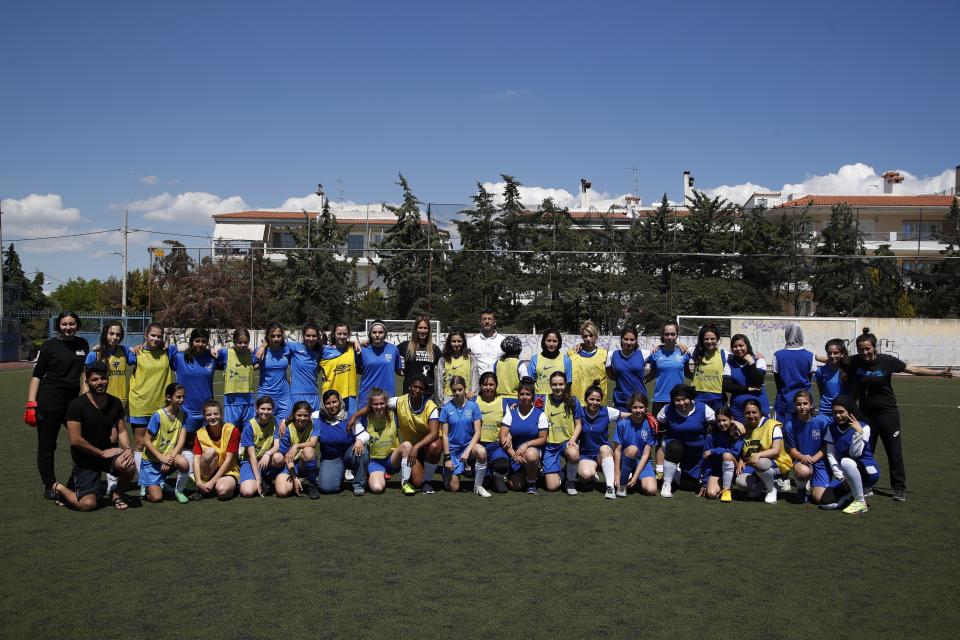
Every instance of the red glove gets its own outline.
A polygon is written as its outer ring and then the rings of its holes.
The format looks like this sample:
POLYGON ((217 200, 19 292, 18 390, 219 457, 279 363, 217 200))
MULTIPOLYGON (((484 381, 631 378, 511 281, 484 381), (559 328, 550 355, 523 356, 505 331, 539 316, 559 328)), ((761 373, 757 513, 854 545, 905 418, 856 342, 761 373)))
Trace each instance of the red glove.
POLYGON ((28 401, 26 404, 26 408, 23 419, 28 426, 37 427, 37 401, 28 401))
POLYGON ((534 401, 534 407, 539 409, 543 409, 545 405, 545 396, 541 395, 536 395, 534 401))

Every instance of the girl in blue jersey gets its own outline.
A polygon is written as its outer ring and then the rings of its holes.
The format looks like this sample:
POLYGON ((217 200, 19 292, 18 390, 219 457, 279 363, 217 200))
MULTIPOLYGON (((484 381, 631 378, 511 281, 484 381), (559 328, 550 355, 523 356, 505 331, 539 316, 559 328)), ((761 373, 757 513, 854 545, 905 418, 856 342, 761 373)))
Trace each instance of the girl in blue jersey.
POLYGON ((638 484, 642 493, 649 496, 655 495, 657 487, 653 463, 653 457, 656 445, 654 427, 657 419, 647 410, 648 402, 645 394, 635 391, 626 402, 630 408, 629 416, 618 421, 611 443, 614 455, 614 475, 617 487, 617 497, 626 497, 629 491, 635 491, 638 484))
POLYGON ((700 328, 693 352, 684 357, 687 378, 691 379, 692 386, 697 390, 696 401, 705 404, 715 411, 724 405, 723 380, 723 371, 727 356, 727 352, 719 348, 720 334, 716 324, 708 323, 700 328))
POLYGON ((847 507, 843 509, 844 513, 856 514, 868 511, 865 495, 865 489, 871 487, 878 481, 880 474, 879 466, 874 458, 870 442, 870 426, 860 422, 857 416, 858 410, 851 397, 840 394, 832 403, 833 419, 827 428, 824 439, 827 460, 834 478, 827 495, 823 496, 822 509, 840 508, 836 497, 849 494, 853 499, 847 507))
POLYGON ((273 464, 273 455, 279 451, 280 441, 274 416, 274 401, 268 396, 257 398, 255 410, 255 418, 246 421, 242 428, 240 445, 243 455, 240 466, 240 493, 242 497, 251 497, 269 495, 273 490, 272 480, 281 467, 273 464))
POLYGON ((845 341, 839 339, 831 339, 826 342, 825 347, 826 357, 817 356, 817 360, 826 363, 816 369, 814 376, 818 388, 819 398, 819 414, 828 415, 832 412, 832 401, 841 394, 850 395, 852 390, 852 385, 847 378, 847 373, 843 367, 849 356, 845 341))
POLYGON ((772 364, 777 390, 774 406, 775 413, 778 419, 785 419, 792 412, 794 395, 801 390, 809 391, 811 387, 810 380, 816 369, 816 365, 813 353, 803 347, 804 339, 802 328, 797 323, 791 323, 785 329, 785 348, 774 352, 772 364))
POLYGON ((295 404, 290 412, 290 417, 282 422, 278 428, 279 447, 272 457, 272 465, 281 467, 274 484, 277 497, 284 498, 292 495, 299 496, 304 488, 301 478, 307 479, 307 494, 312 500, 321 497, 317 482, 318 469, 317 454, 318 437, 314 433, 314 423, 311 416, 312 410, 308 402, 300 401, 295 404))
POLYGON ((707 431, 715 420, 715 412, 706 404, 696 401, 697 394, 696 389, 688 385, 676 385, 671 391, 671 404, 661 409, 657 416, 658 423, 665 433, 663 443, 665 455, 663 479, 660 495, 665 498, 673 498, 673 483, 676 479, 681 486, 698 491, 700 487, 704 444, 707 431), (678 479, 677 471, 682 472, 678 479))
POLYGON ((409 460, 412 446, 409 441, 399 442, 396 414, 388 410, 389 397, 383 389, 375 389, 369 394, 366 405, 369 409, 369 413, 360 419, 355 427, 354 455, 361 458, 366 451, 368 457, 367 470, 367 481, 372 494, 382 494, 386 486, 386 474, 401 472, 401 485, 410 483, 411 467, 409 460))
MULTIPOLYGON (((679 333, 679 325, 673 321, 664 323, 661 329, 661 344, 648 356, 647 361, 650 367, 650 372, 646 378, 646 382, 654 381, 652 412, 656 417, 662 409, 670 404, 670 392, 676 385, 685 383, 685 359, 686 349, 678 343, 679 333)), ((662 445, 663 435, 659 430, 656 434, 657 446, 655 465, 655 469, 658 479, 662 478, 663 471, 664 453, 662 445)))
POLYGON ((544 333, 541 340, 541 352, 533 356, 527 366, 527 370, 521 377, 531 377, 534 382, 535 393, 539 396, 545 396, 550 393, 549 379, 554 371, 559 370, 564 372, 569 383, 572 379, 572 362, 566 354, 561 352, 562 336, 556 329, 547 329, 544 333))
POLYGON ((740 459, 744 444, 741 436, 743 425, 735 419, 730 407, 721 407, 715 414, 715 423, 706 437, 704 448, 704 472, 705 483, 702 487, 700 494, 713 500, 719 496, 721 502, 732 502, 732 486, 737 463, 740 459))
POLYGON ((723 383, 723 391, 730 393, 729 406, 735 419, 742 422, 743 418, 743 405, 745 401, 752 398, 759 401, 764 415, 769 415, 770 411, 769 401, 764 386, 764 378, 766 374, 766 361, 762 358, 758 358, 754 353, 748 338, 742 334, 737 334, 731 337, 730 344, 731 353, 727 358, 724 366, 723 383))
POLYGON ((454 375, 448 380, 452 397, 440 410, 440 420, 445 458, 445 469, 444 477, 447 490, 456 493, 461 489, 459 475, 463 473, 466 465, 472 461, 474 466, 474 493, 481 497, 487 498, 492 496, 482 485, 486 473, 487 457, 485 448, 479 444, 481 433, 482 413, 476 402, 466 398, 466 381, 462 376, 454 375))
MULTIPOLYGON (((318 448, 319 460, 318 486, 321 493, 328 494, 341 492, 344 471, 349 468, 353 473, 353 495, 361 496, 365 494, 366 472, 369 459, 365 448, 359 455, 355 454, 354 446, 357 433, 362 432, 362 425, 358 424, 354 430, 348 427, 349 415, 338 391, 332 389, 325 392, 322 397, 322 404, 318 417, 313 419, 313 433, 308 443, 318 448)), ((300 401, 294 406, 302 406, 300 401)))
POLYGON ((386 343, 386 326, 381 321, 376 321, 370 325, 368 333, 369 344, 361 349, 358 358, 358 367, 360 375, 359 384, 359 408, 365 407, 370 393, 374 388, 382 389, 391 397, 396 396, 396 383, 395 376, 402 372, 402 362, 399 351, 395 345, 386 343))
POLYGON ((305 401, 311 405, 313 411, 319 410, 320 406, 318 375, 322 355, 324 350, 322 336, 317 324, 308 321, 302 328, 302 343, 290 340, 286 341, 289 352, 290 374, 290 403, 305 401))
POLYGON ((649 354, 638 347, 638 337, 637 330, 632 327, 626 327, 621 331, 620 344, 620 349, 609 351, 606 366, 607 377, 615 381, 613 396, 613 405, 623 411, 630 411, 629 402, 633 394, 638 393, 646 396, 645 375, 649 354))
POLYGON ((237 389, 246 385, 248 389, 254 385, 254 368, 258 366, 260 360, 250 350, 250 334, 245 328, 236 328, 232 335, 233 347, 218 349, 216 356, 216 367, 224 371, 224 422, 234 424, 240 428, 255 416, 254 395, 253 391, 231 391, 232 386, 229 377, 234 376, 244 382, 237 385, 237 389))
POLYGON ((285 330, 282 324, 274 322, 268 325, 266 332, 266 342, 259 347, 257 354, 260 361, 260 377, 257 393, 258 397, 267 395, 274 399, 275 405, 275 416, 278 422, 286 421, 291 415, 290 388, 287 372, 292 354, 290 347, 286 343, 285 330))
POLYGON ((580 458, 579 438, 581 433, 581 406, 579 400, 572 396, 566 375, 563 371, 555 371, 550 377, 551 393, 546 400, 543 408, 548 420, 549 430, 543 458, 543 471, 545 488, 549 491, 557 491, 561 485, 562 462, 566 461, 566 473, 565 490, 568 495, 577 495, 575 484, 580 458))
POLYGON ((537 495, 537 481, 541 456, 541 448, 546 444, 549 425, 545 413, 534 406, 535 387, 531 381, 523 380, 518 387, 518 403, 505 413, 499 435, 500 443, 506 454, 510 457, 511 474, 508 481, 509 487, 514 490, 526 489, 526 494, 537 495))
MULTIPOLYGON (((349 324, 345 322, 336 322, 331 333, 332 344, 323 347, 323 354, 321 362, 323 383, 323 390, 335 389, 339 391, 348 412, 355 413, 359 407, 358 384, 359 380, 358 361, 359 346, 351 339, 351 329, 349 324)), ((321 342, 324 337, 321 333, 321 342)))
POLYGON ((831 480, 830 470, 827 466, 823 444, 823 437, 830 422, 832 413, 819 414, 815 411, 811 394, 806 391, 799 391, 794 398, 794 411, 784 424, 784 444, 794 463, 793 470, 797 485, 797 495, 799 503, 804 503, 809 495, 813 503, 819 504, 823 495, 831 480))
POLYGON ((578 468, 578 474, 582 482, 592 483, 597 480, 598 463, 603 472, 606 485, 605 498, 616 499, 616 480, 613 448, 609 442, 610 423, 631 415, 616 408, 603 406, 603 394, 598 380, 587 388, 584 395, 584 402, 580 415, 582 428, 579 443, 580 462, 578 468))

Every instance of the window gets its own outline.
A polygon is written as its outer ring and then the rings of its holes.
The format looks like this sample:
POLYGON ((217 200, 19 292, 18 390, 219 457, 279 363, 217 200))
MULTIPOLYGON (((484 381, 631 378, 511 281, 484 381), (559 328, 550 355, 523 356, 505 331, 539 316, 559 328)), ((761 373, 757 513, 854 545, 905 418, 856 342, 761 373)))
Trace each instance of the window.
POLYGON ((903 221, 902 226, 902 231, 900 239, 907 240, 918 241, 935 240, 935 234, 940 231, 940 222, 903 221))
POLYGON ((271 237, 272 240, 271 244, 272 248, 294 248, 297 246, 293 235, 288 228, 275 228, 272 232, 271 237))
POLYGON ((356 234, 352 233, 347 235, 346 244, 346 255, 348 258, 357 257, 362 257, 364 249, 364 238, 363 234, 356 234))
POLYGON ((902 270, 905 275, 909 275, 914 273, 925 274, 929 274, 932 267, 932 261, 914 260, 905 260, 902 264, 902 270))

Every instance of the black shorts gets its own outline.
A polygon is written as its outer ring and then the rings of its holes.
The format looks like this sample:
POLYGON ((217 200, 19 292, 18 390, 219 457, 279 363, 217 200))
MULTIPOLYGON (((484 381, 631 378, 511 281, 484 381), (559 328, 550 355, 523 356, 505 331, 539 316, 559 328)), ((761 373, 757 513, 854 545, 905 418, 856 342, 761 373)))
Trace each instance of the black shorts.
POLYGON ((101 473, 113 473, 114 469, 114 465, 119 455, 107 459, 103 459, 95 462, 91 461, 83 466, 75 465, 72 472, 70 483, 74 490, 78 500, 97 491, 99 487, 101 473))

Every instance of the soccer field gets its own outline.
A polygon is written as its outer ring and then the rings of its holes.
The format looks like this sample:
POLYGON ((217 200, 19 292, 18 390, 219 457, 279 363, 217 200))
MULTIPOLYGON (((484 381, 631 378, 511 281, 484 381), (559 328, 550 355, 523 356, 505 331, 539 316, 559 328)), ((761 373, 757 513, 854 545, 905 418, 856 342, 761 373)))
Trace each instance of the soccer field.
MULTIPOLYGON (((892 502, 884 453, 877 454, 884 471, 868 514, 852 516, 782 500, 776 505, 739 501, 726 505, 679 491, 673 500, 638 496, 604 501, 601 491, 577 496, 508 494, 482 500, 470 494, 402 497, 393 480, 385 495, 356 498, 349 492, 316 500, 263 498, 149 505, 119 513, 108 507, 90 514, 77 514, 43 499, 35 465, 35 433, 20 420, 30 371, 0 371, 0 400, 8 448, 0 558, 0 637, 73 638, 445 637, 703 637, 774 638, 950 636, 960 623, 955 542, 960 516, 956 454, 960 449, 960 384, 956 380, 897 378, 894 383, 902 408, 909 488, 907 503, 892 502)), ((56 456, 59 477, 66 482, 71 464, 65 431, 56 456)))

